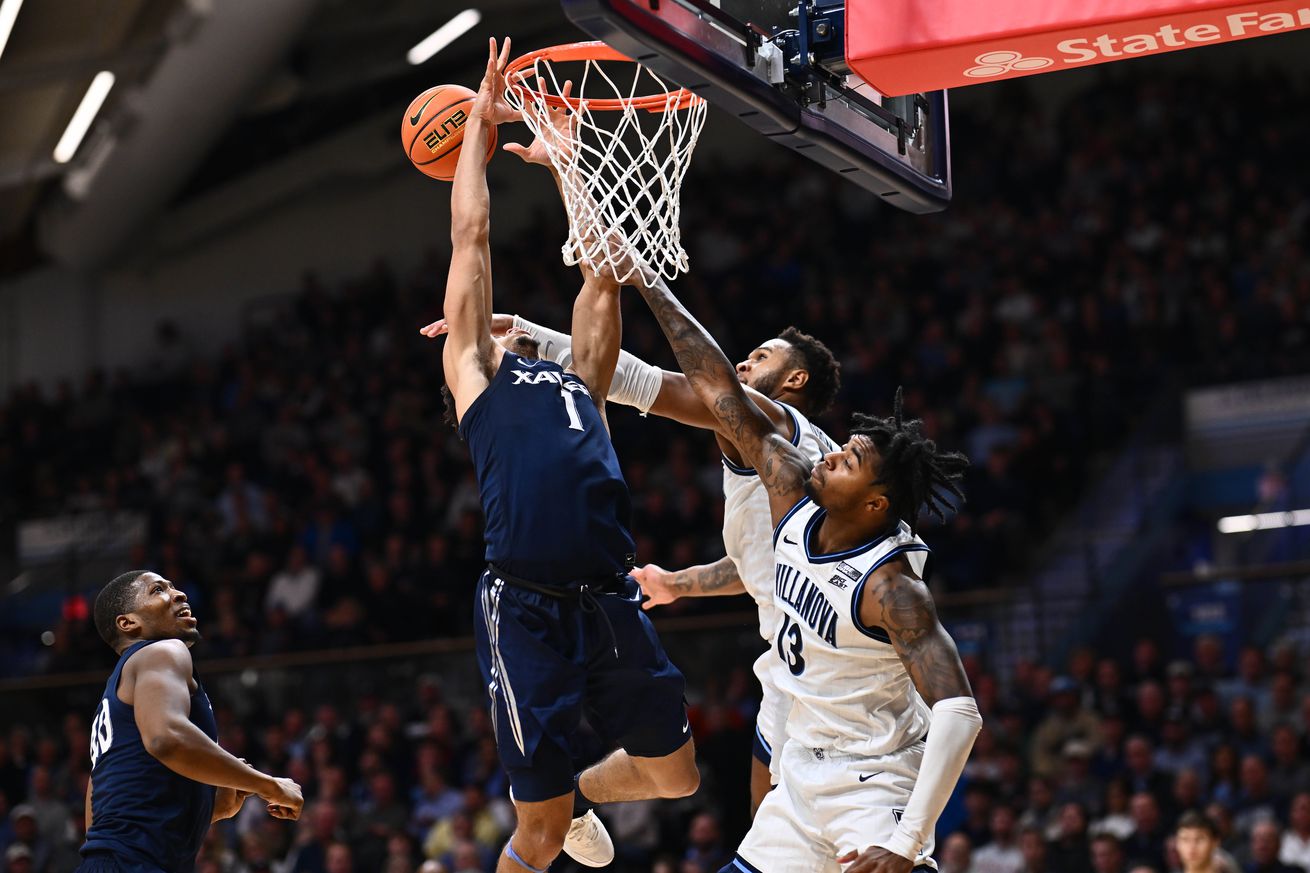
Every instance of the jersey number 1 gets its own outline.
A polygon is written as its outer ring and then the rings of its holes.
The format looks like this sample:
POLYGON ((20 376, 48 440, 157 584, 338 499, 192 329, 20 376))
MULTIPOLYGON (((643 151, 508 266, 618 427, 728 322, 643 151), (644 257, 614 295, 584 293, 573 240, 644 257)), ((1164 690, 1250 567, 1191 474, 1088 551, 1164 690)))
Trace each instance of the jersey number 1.
POLYGON ((573 396, 573 392, 565 388, 561 388, 561 395, 564 401, 569 419, 569 428, 580 431, 584 430, 583 424, 576 406, 576 402, 573 396))

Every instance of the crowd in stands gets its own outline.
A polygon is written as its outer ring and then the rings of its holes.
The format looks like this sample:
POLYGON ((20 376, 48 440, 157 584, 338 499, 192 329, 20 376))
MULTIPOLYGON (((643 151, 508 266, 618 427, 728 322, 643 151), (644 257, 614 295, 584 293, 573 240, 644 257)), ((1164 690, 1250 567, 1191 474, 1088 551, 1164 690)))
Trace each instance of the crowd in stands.
MULTIPOLYGON (((941 216, 906 216, 873 205, 876 198, 781 152, 759 166, 707 163, 693 170, 682 208, 693 273, 676 287, 735 360, 791 323, 825 340, 843 362, 843 391, 823 425, 840 438, 851 409, 887 412, 897 385, 939 443, 971 456, 966 507, 944 526, 924 525, 944 591, 1005 584, 1022 575, 1026 555, 1083 486, 1088 460, 1119 445, 1146 409, 1183 383, 1265 377, 1301 371, 1310 363, 1310 277, 1304 253, 1310 202, 1310 119, 1306 87, 1271 74, 1120 81, 1108 76, 1102 85, 1054 110, 1014 87, 985 114, 953 118, 957 202, 941 216)), ((158 570, 190 595, 205 632, 198 660, 467 634, 471 628, 473 584, 483 565, 478 495, 466 449, 441 419, 439 346, 416 331, 438 315, 447 254, 436 248, 417 271, 400 276, 384 263, 335 289, 308 273, 300 290, 270 317, 254 317, 219 357, 194 356, 184 331, 161 324, 145 370, 90 373, 79 387, 17 387, 0 407, 0 550, 20 521, 107 508, 146 516, 148 536, 123 563, 158 570)), ((1237 677, 1200 650, 1192 663, 1078 661, 1058 680, 1036 666, 1004 690, 980 666, 974 678, 988 723, 969 770, 964 824, 940 848, 944 870, 1111 873, 1130 861, 1168 870, 1167 833, 1180 810, 1206 808, 1221 823, 1225 848, 1245 862, 1274 823, 1307 839, 1305 678, 1294 660, 1267 672, 1259 652, 1244 653, 1237 677)), ((293 830, 249 814, 216 831, 203 871, 309 873, 411 869, 422 856, 460 873, 484 868, 510 821, 482 714, 433 701, 418 710, 381 702, 375 711, 294 710, 224 727, 230 743, 305 783, 315 800, 293 830)), ((633 493, 639 558, 674 568, 722 556, 718 454, 711 439, 672 425, 613 412, 614 441, 633 493)), ((70 712, 65 722, 12 731, 0 750, 0 794, 12 873, 65 871, 86 770, 86 713, 70 712)), ((711 871, 736 837, 718 804, 625 808, 611 814, 636 870, 711 871)), ((559 220, 556 212, 492 252, 498 302, 539 322, 566 328, 577 277, 558 264, 559 220)), ((27 673, 107 668, 113 658, 92 630, 85 604, 70 603, 47 646, 34 633, 5 633, 4 670, 27 673)), ((626 300, 625 347, 648 360, 672 364, 662 336, 634 296, 626 300)), ((700 741, 750 728, 720 713, 701 726, 700 741)), ((745 689, 715 709, 739 714, 751 698, 745 689)), ((683 602, 666 611, 733 608, 683 602)))
MULTIPOLYGON (((1230 873, 1305 873, 1310 870, 1310 691, 1302 653, 1292 648, 1227 650, 1219 637, 1202 636, 1187 659, 1166 660, 1154 639, 1142 638, 1124 662, 1078 649, 1058 676, 1048 667, 1024 663, 1006 686, 975 657, 965 660, 985 723, 952 804, 940 823, 937 858, 942 873, 1168 873, 1181 870, 1172 836, 1182 815, 1205 815, 1218 829, 1221 867, 1230 873)), ((215 701, 223 745, 267 772, 288 774, 304 786, 308 805, 297 825, 271 819, 257 801, 211 830, 198 873, 489 873, 514 820, 485 709, 453 705, 434 677, 416 687, 366 695, 346 706, 288 707, 241 718, 220 698, 215 701)), ((753 696, 744 668, 729 681, 699 693, 690 713, 704 778, 700 792, 684 800, 616 804, 600 810, 619 846, 616 870, 631 873, 717 873, 745 830, 753 696)), ((76 862, 88 765, 86 713, 70 710, 58 729, 22 726, 0 735, 0 853, 8 859, 2 873, 68 873, 76 862)), ((596 757, 604 748, 593 744, 580 754, 596 757)), ((573 870, 564 859, 553 869, 573 870)))

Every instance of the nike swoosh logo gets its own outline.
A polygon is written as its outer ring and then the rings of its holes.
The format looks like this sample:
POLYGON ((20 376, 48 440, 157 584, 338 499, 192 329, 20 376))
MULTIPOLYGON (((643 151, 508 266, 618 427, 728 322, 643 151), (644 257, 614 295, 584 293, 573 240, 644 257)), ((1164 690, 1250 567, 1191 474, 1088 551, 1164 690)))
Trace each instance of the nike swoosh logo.
POLYGON ((428 99, 413 116, 410 117, 411 126, 417 126, 421 118, 423 112, 426 107, 436 95, 432 94, 428 99))
POLYGON ((684 733, 689 731, 689 720, 684 720, 684 725, 682 729, 684 733))
POLYGON ((863 783, 876 776, 881 774, 884 771, 879 771, 875 773, 861 775, 857 778, 860 783, 863 783))
POLYGON ((784 542, 790 544, 795 545, 798 543, 789 537, 785 536, 783 538, 784 542))

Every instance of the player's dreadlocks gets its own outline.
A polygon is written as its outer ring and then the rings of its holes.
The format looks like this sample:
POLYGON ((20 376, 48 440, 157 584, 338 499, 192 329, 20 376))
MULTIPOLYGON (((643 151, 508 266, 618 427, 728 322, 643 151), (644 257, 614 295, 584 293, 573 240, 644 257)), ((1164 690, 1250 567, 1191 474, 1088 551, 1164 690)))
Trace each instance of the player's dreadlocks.
POLYGON ((907 523, 913 533, 920 510, 925 508, 943 522, 950 495, 962 500, 964 495, 957 484, 970 462, 962 453, 940 451, 933 440, 922 435, 922 420, 903 420, 902 405, 902 389, 898 388, 895 396, 893 416, 884 418, 858 413, 853 414, 851 435, 865 435, 872 441, 881 458, 879 476, 875 484, 885 485, 893 516, 907 523))

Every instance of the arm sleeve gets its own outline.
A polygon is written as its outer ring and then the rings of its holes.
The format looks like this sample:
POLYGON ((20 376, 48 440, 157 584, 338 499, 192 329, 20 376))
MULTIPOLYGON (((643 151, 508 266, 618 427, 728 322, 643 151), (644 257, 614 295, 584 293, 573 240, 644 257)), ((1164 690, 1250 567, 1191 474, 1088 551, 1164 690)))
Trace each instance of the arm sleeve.
MULTIPOLYGON (((662 383, 663 375, 660 368, 647 363, 625 351, 620 351, 607 399, 612 402, 637 408, 643 415, 648 412, 658 396, 662 383)), ((514 326, 528 332, 539 344, 542 356, 566 368, 570 366, 572 359, 570 336, 541 326, 515 315, 514 326)))
POLYGON ((948 802, 966 763, 983 721, 973 697, 957 697, 938 701, 932 708, 933 716, 918 779, 896 830, 883 848, 914 861, 934 831, 938 818, 948 802))

